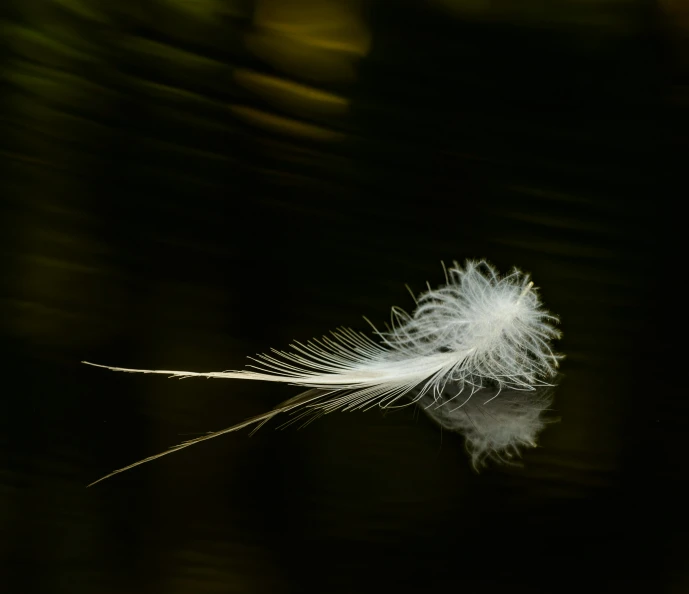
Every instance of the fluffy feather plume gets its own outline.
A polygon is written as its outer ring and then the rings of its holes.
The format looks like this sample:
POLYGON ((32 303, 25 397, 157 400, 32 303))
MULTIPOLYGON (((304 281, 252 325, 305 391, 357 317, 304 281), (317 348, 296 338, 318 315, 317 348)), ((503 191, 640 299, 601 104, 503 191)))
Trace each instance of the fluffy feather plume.
POLYGON ((438 402, 428 398, 421 399, 420 405, 430 417, 445 429, 462 434, 465 439, 465 446, 472 459, 473 466, 477 470, 491 460, 503 463, 511 463, 521 455, 521 449, 525 447, 535 447, 538 435, 546 424, 554 421, 545 418, 543 413, 549 409, 553 399, 553 386, 543 386, 530 391, 504 390, 497 399, 495 389, 485 388, 474 398, 460 406, 452 405, 449 400, 452 395, 443 396, 438 402))
POLYGON ((114 472, 100 480, 196 443, 252 425, 259 427, 280 413, 299 411, 287 424, 303 419, 307 423, 319 416, 337 410, 366 409, 375 406, 386 408, 420 403, 439 424, 465 434, 468 449, 481 453, 473 456, 475 465, 487 453, 514 448, 515 443, 532 444, 540 427, 536 421, 543 409, 538 398, 522 399, 519 407, 510 406, 508 399, 493 407, 492 422, 476 420, 476 415, 456 414, 479 391, 489 396, 486 406, 505 390, 512 394, 536 391, 555 375, 559 357, 551 350, 550 341, 558 337, 557 319, 544 310, 528 276, 515 269, 502 279, 488 263, 468 261, 462 269, 456 262, 446 273, 446 284, 435 290, 430 289, 419 297, 413 315, 393 307, 391 325, 387 332, 376 332, 379 342, 351 329, 342 328, 319 340, 292 344, 290 352, 274 351, 257 357, 251 370, 212 372, 131 369, 98 365, 115 371, 162 374, 180 378, 197 377, 254 380, 288 383, 308 388, 307 392, 285 402, 268 412, 221 431, 182 443, 166 451, 114 472), (529 426, 520 435, 514 424, 520 416, 522 428, 529 426), (510 425, 517 440, 506 438, 510 425), (465 418, 474 418, 472 426, 466 424, 465 418))

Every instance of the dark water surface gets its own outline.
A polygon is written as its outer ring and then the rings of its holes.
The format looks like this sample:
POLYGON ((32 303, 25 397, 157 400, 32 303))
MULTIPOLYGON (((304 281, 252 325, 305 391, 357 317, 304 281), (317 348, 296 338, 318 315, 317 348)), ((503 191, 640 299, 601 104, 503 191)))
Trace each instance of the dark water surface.
POLYGON ((685 265, 674 263, 686 196, 689 21, 681 2, 497 3, 452 1, 239 0, 33 1, 3 3, 0 113, 3 378, 0 465, 0 592, 57 593, 507 592, 688 592, 689 588, 684 442, 687 418, 683 368, 671 360, 683 321, 685 265), (382 326, 392 305, 414 308, 404 283, 417 292, 444 281, 440 262, 485 257, 505 272, 515 265, 531 273, 548 308, 562 317, 563 380, 553 406, 561 421, 543 431, 539 448, 525 452, 523 467, 497 467, 474 473, 460 437, 442 432, 417 410, 332 414, 302 430, 243 432, 210 441, 84 489, 103 474, 192 437, 233 424, 298 393, 295 387, 119 374, 80 365, 81 359, 119 366, 207 371, 243 368, 249 356, 346 326, 368 331, 362 315, 382 326))

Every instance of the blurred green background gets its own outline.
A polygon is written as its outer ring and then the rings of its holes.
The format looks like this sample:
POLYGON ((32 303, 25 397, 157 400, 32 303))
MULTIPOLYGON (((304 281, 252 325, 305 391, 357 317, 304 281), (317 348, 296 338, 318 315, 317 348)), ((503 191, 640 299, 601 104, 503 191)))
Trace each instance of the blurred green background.
POLYGON ((504 0, 16 0, 0 6, 0 199, 2 386, 0 470, 0 591, 11 593, 168 593, 553 592, 688 592, 684 443, 687 415, 682 374, 670 361, 681 320, 683 264, 679 263, 688 151, 689 4, 683 0, 504 0), (442 433, 417 411, 332 414, 305 429, 230 435, 148 464, 87 490, 84 485, 111 471, 187 438, 228 426, 298 393, 293 387, 116 374, 80 365, 81 359, 127 367, 208 370, 241 369, 250 355, 318 336, 341 324, 366 331, 363 315, 382 325, 392 305, 413 308, 405 283, 416 292, 443 281, 441 262, 485 257, 505 271, 515 265, 533 274, 547 307, 562 317, 563 380, 553 411, 562 421, 545 429, 539 448, 525 453, 523 467, 472 471, 460 437, 442 433))

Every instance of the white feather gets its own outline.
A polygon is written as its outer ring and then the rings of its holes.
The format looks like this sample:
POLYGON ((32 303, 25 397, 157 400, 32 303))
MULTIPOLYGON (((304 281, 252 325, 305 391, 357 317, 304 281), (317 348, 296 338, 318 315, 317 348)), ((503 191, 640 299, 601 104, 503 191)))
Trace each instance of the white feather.
MULTIPOLYGON (((252 370, 213 372, 196 372, 161 370, 142 370, 96 365, 117 371, 162 374, 178 378, 197 377, 255 380, 287 383, 307 387, 309 391, 278 406, 274 410, 219 432, 208 434, 114 472, 100 480, 190 445, 257 423, 261 425, 279 413, 303 409, 297 419, 306 417, 308 422, 317 416, 337 410, 365 409, 374 406, 389 408, 431 399, 437 410, 462 407, 479 390, 491 390, 491 400, 504 391, 533 391, 555 375, 559 357, 551 350, 550 341, 560 335, 554 324, 558 320, 544 310, 528 276, 515 269, 502 279, 488 263, 468 261, 463 268, 456 263, 447 272, 446 284, 435 290, 430 289, 418 298, 416 310, 411 315, 393 307, 391 329, 383 334, 374 329, 381 342, 353 330, 342 328, 319 340, 293 344, 291 352, 272 351, 273 355, 259 355, 252 370)), ((453 428, 461 431, 469 442, 479 443, 475 430, 452 421, 453 428)), ((442 425, 447 425, 449 417, 444 414, 430 415, 442 425)), ((512 413, 500 414, 500 427, 505 427, 512 413)), ((483 430, 497 434, 487 423, 482 423, 483 430)), ((497 445, 502 441, 491 438, 497 445)))
POLYGON ((553 398, 553 391, 551 385, 531 391, 505 390, 497 397, 497 390, 488 388, 481 390, 478 395, 462 405, 452 404, 450 394, 437 402, 425 398, 419 403, 428 415, 444 428, 462 434, 465 439, 465 445, 475 469, 486 464, 488 460, 511 463, 521 455, 521 449, 525 447, 535 447, 538 435, 546 424, 554 421, 545 417, 543 413, 548 410, 553 398))

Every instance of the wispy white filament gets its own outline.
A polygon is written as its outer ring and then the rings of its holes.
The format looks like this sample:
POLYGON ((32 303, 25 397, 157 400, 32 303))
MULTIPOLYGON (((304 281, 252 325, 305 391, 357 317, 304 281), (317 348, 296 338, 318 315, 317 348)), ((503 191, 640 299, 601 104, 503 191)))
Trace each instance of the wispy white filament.
POLYGON ((537 393, 555 375, 559 358, 551 349, 550 342, 559 336, 555 317, 545 311, 529 277, 516 269, 503 278, 485 261, 468 261, 462 268, 456 262, 446 273, 446 284, 434 290, 430 289, 418 297, 416 310, 411 315, 396 307, 392 311, 392 324, 387 332, 376 332, 378 342, 354 330, 342 328, 319 340, 292 344, 290 352, 274 351, 257 357, 251 370, 208 372, 133 369, 96 365, 117 371, 162 374, 178 378, 197 377, 255 380, 287 383, 309 388, 306 392, 281 404, 273 410, 221 431, 182 443, 166 451, 111 473, 102 479, 202 441, 252 425, 261 425, 280 413, 300 411, 289 423, 301 418, 308 422, 321 415, 337 410, 367 409, 373 406, 388 408, 420 403, 441 426, 463 433, 475 464, 486 458, 517 450, 520 445, 533 445, 541 426, 542 398, 515 398, 514 394, 537 393), (484 407, 466 414, 480 396, 484 407), (494 399, 501 401, 487 408, 494 399), (504 392, 512 394, 509 401, 504 392))

